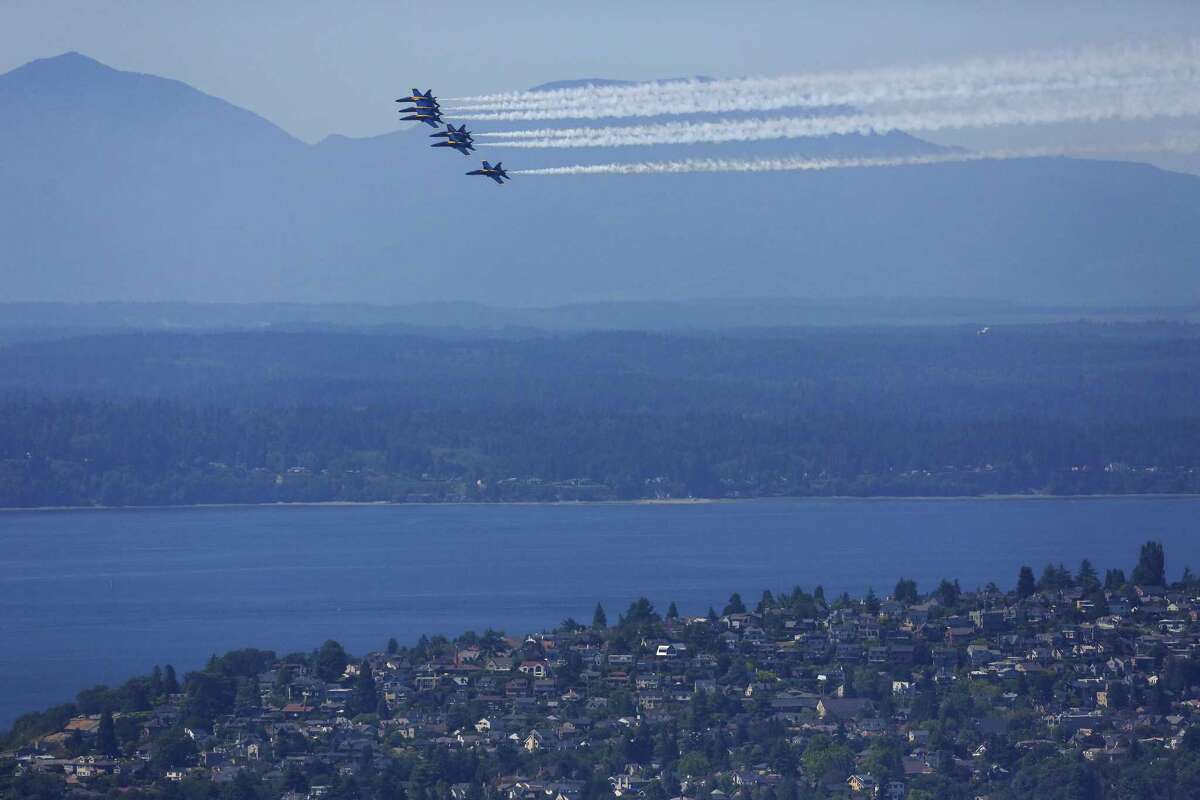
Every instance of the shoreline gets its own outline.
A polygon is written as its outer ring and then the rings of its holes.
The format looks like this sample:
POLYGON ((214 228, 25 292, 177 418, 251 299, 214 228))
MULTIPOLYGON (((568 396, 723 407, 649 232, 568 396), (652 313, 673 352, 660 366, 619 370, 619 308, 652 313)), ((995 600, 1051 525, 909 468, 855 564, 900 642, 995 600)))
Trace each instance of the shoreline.
POLYGON ((842 495, 818 496, 771 496, 736 498, 677 498, 622 500, 500 501, 432 501, 410 502, 380 501, 307 501, 285 502, 175 504, 164 505, 0 507, 0 513, 63 512, 165 511, 235 509, 377 508, 430 507, 498 507, 531 506, 566 507, 602 506, 683 506, 803 501, 870 502, 894 501, 934 502, 965 501, 1106 500, 1128 498, 1155 499, 1200 499, 1200 493, 1115 493, 1059 495, 1041 494, 929 495, 882 495, 864 496, 842 495))

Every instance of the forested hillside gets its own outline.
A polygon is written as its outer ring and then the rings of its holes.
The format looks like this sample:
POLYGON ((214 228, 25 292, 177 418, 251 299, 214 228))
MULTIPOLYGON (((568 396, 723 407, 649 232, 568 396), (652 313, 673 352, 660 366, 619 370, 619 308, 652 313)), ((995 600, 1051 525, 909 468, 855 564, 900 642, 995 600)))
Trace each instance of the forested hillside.
POLYGON ((1200 340, 1194 327, 1178 325, 1059 325, 999 328, 982 335, 973 328, 802 329, 716 334, 599 333, 498 338, 318 333, 121 334, 14 344, 0 351, 0 503, 7 507, 297 501, 607 499, 797 495, 900 495, 1008 493, 1178 492, 1200 490, 1200 340))

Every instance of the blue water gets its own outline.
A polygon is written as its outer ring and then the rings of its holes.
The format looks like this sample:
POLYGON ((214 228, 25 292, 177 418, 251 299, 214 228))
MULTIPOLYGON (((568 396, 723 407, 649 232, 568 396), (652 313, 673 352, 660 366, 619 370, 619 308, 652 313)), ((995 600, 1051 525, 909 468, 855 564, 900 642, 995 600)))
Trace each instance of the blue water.
POLYGON ((390 635, 409 642, 423 633, 454 633, 491 626, 522 633, 554 625, 569 615, 589 623, 595 602, 603 602, 611 620, 641 593, 663 608, 674 599, 683 613, 701 613, 738 590, 750 602, 764 590, 823 584, 827 592, 889 592, 899 576, 913 577, 926 590, 943 577, 959 578, 965 589, 994 581, 1009 588, 1021 565, 1063 561, 1073 568, 1086 556, 1099 568, 1133 565, 1141 542, 1152 537, 1165 542, 1169 574, 1175 578, 1186 563, 1200 569, 1200 498, 1120 498, 1021 500, 784 500, 696 505, 450 506, 241 508, 0 513, 0 727, 20 713, 69 699, 84 686, 114 682, 169 662, 181 672, 202 665, 210 654, 248 645, 285 651, 310 649, 333 637, 354 651, 382 648, 390 635))

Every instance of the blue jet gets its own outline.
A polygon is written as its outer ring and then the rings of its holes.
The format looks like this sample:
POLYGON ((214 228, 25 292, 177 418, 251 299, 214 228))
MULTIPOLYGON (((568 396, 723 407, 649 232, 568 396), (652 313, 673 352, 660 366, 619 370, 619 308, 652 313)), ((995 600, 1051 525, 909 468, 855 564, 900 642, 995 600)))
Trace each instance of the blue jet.
POLYGON ((468 156, 475 149, 472 143, 458 140, 449 140, 432 144, 431 147, 437 148, 441 147, 452 148, 463 154, 464 156, 468 156))
POLYGON ((457 131, 452 125, 447 125, 447 130, 430 135, 431 138, 443 138, 447 141, 434 143, 430 147, 446 147, 454 149, 468 156, 474 149, 473 139, 463 123, 457 131))
POLYGON ((482 169, 467 172, 466 175, 473 176, 477 175, 489 177, 499 184, 503 185, 503 179, 511 179, 507 173, 502 167, 501 162, 497 162, 496 166, 492 166, 486 161, 482 161, 482 169))
POLYGON ((468 141, 472 141, 472 137, 470 133, 466 128, 464 123, 456 130, 453 125, 448 124, 446 130, 432 134, 430 134, 430 138, 464 139, 468 141))
POLYGON ((415 108, 417 109, 402 109, 400 113, 413 112, 406 116, 401 117, 401 121, 415 121, 422 122, 436 128, 443 122, 440 111, 433 109, 415 108))
POLYGON ((432 89, 428 90, 423 94, 417 89, 413 87, 411 96, 397 98, 395 102, 400 103, 411 103, 417 107, 438 109, 439 105, 436 97, 432 95, 432 89))

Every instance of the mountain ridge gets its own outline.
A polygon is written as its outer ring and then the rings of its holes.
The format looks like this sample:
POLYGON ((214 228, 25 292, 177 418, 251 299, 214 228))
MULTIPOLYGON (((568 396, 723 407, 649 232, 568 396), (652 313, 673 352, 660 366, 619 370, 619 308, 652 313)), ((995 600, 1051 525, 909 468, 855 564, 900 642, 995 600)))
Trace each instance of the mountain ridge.
MULTIPOLYGON (((389 304, 459 301, 518 306, 717 297, 939 296, 1073 305, 1165 305, 1200 301, 1193 272, 1200 247, 1200 179, 1129 162, 1041 159, 820 172, 540 178, 520 175, 503 189, 462 175, 477 162, 429 148, 424 126, 361 139, 333 137, 307 145, 258 115, 175 81, 111 69, 80 54, 36 61, 0 77, 0 153, 0 182, 0 283, 13 301, 381 302, 389 304)), ((591 162, 716 157, 907 155, 936 151, 936 146, 903 134, 737 144, 555 151, 480 148, 478 156, 516 168, 591 162)))

